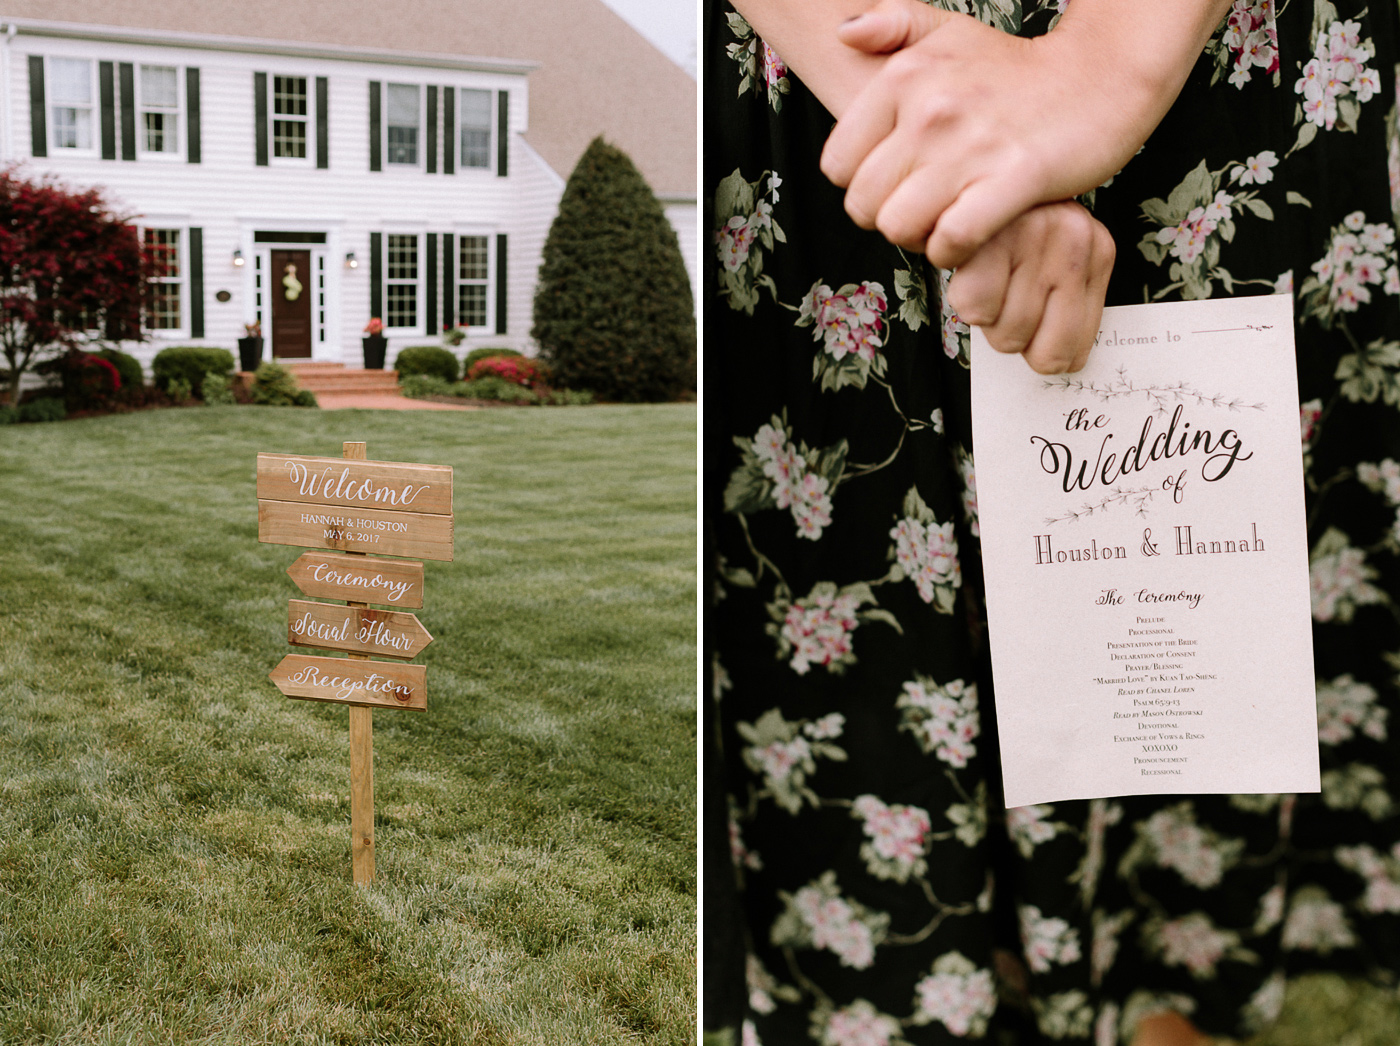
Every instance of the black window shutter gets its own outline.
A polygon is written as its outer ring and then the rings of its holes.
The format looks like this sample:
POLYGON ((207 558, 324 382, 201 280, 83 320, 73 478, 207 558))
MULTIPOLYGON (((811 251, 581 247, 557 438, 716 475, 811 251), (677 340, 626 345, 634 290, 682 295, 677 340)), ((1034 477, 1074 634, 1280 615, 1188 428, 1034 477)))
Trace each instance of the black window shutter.
POLYGON ((438 94, 436 86, 430 85, 426 89, 426 173, 432 174, 437 172, 438 110, 438 94))
POLYGON ((455 106, 456 88, 445 85, 442 89, 443 109, 443 173, 450 175, 455 173, 455 106))
POLYGON ((44 71, 44 60, 42 56, 29 55, 30 114, 31 124, 31 153, 33 157, 47 157, 46 105, 44 71))
POLYGON ((369 81, 369 169, 376 172, 382 170, 381 153, 381 112, 380 107, 381 85, 378 81, 369 81))
POLYGON ((201 162, 200 70, 196 68, 186 68, 186 95, 188 112, 187 119, 187 161, 193 165, 201 162))
POLYGON ((383 318, 382 263, 382 234, 376 232, 370 234, 370 252, 371 318, 383 318))
POLYGON ((267 104, 267 92, 268 86, 266 73, 256 72, 254 76, 255 138, 255 164, 261 166, 269 166, 269 158, 267 104))
POLYGON ((316 111, 317 129, 316 164, 318 169, 328 169, 329 165, 328 89, 328 77, 316 77, 316 111))
POLYGON ((497 176, 504 177, 508 175, 509 108, 509 93, 503 90, 498 92, 497 163, 497 176))
POLYGON ((132 161, 136 159, 136 145, 134 67, 132 63, 119 63, 120 100, 121 151, 123 160, 132 161))
POLYGON ((495 333, 503 335, 507 333, 507 235, 502 233, 496 235, 496 256, 495 333))
POLYGON ((190 334, 192 338, 203 338, 205 334, 203 263, 202 228, 190 227, 189 232, 190 314, 190 334))
POLYGON ((426 236, 426 317, 425 334, 432 336, 438 332, 438 316, 439 282, 437 244, 438 236, 429 232, 426 236))
POLYGON ((100 139, 101 143, 101 155, 103 160, 116 160, 115 70, 113 62, 99 62, 100 139))
POLYGON ((455 326, 454 316, 456 300, 454 274, 453 234, 442 234, 443 302, 443 312, 442 321, 444 329, 455 326))

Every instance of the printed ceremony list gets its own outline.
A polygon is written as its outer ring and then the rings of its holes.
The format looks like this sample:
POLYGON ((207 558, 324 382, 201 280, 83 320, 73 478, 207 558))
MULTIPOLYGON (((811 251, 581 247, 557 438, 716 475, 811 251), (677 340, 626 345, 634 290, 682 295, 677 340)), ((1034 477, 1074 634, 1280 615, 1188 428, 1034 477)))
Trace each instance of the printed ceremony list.
POLYGON ((1302 792, 1320 790, 1299 406, 1290 295, 1107 308, 1088 366, 1077 374, 1046 376, 1033 373, 1020 356, 998 353, 973 329, 972 392, 976 480, 997 713, 1007 806, 1137 794, 1302 792))

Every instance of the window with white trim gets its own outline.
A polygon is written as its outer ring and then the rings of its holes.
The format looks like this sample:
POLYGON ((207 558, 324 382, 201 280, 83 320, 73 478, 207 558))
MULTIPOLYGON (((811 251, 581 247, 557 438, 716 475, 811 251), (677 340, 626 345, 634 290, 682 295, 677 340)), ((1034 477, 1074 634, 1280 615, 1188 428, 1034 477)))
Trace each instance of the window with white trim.
POLYGON ((419 160, 420 98, 419 86, 389 83, 387 87, 386 154, 388 163, 395 165, 417 165, 419 160))
POLYGON ((487 90, 470 89, 463 88, 460 93, 460 164, 462 168, 491 168, 492 91, 487 90))
POLYGON ((385 327, 390 328, 416 328, 418 324, 419 237, 415 234, 388 234, 385 238, 386 243, 385 290, 385 327))
POLYGON ((308 91, 309 78, 304 76, 288 76, 274 75, 273 79, 272 102, 272 140, 274 157, 288 159, 306 159, 310 127, 308 91))
POLYGON ((143 232, 143 242, 150 261, 148 301, 145 326, 151 330, 178 330, 182 328, 182 297, 183 269, 180 256, 181 230, 166 228, 146 228, 143 232))
POLYGON ((470 328, 486 327, 489 322, 488 308, 490 277, 490 237, 485 235, 460 235, 459 240, 458 307, 458 324, 470 328))
POLYGON ((51 100, 51 146, 55 149, 89 151, 94 150, 94 87, 93 64, 91 60, 51 57, 47 60, 48 74, 48 95, 51 100))
POLYGON ((166 66, 141 65, 138 90, 141 127, 141 152, 173 155, 179 149, 179 133, 180 103, 177 68, 166 66))

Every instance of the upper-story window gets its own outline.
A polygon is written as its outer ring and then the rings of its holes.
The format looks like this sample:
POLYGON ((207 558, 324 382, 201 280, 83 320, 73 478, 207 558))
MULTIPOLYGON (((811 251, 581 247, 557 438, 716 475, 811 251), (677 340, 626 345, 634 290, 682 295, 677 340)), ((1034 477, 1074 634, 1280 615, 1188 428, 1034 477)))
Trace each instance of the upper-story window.
POLYGON ((64 149, 90 151, 94 149, 94 82, 92 62, 88 60, 53 57, 48 62, 49 96, 51 100, 51 144, 56 149, 64 149))
POLYGON ((417 235, 388 234, 386 238, 386 261, 385 282, 386 302, 385 325, 389 328, 416 328, 418 324, 418 259, 419 239, 417 235))
POLYGON ((146 325, 149 330, 179 330, 182 324, 181 295, 183 279, 180 252, 181 231, 177 229, 159 228, 146 228, 143 233, 144 245, 151 262, 151 274, 148 279, 149 291, 146 325))
POLYGON ((175 154, 179 148, 178 133, 180 107, 177 68, 166 66, 141 65, 140 69, 139 88, 139 104, 141 116, 141 149, 148 153, 175 154))
POLYGON ((420 92, 419 86, 389 83, 387 87, 387 160, 389 164, 414 165, 419 164, 420 92))
POLYGON ((461 89, 460 163, 462 168, 490 168, 491 162, 492 92, 477 89, 461 89))
POLYGON ((279 76, 273 76, 273 157, 304 160, 307 156, 307 145, 309 134, 308 78, 303 76, 279 76))

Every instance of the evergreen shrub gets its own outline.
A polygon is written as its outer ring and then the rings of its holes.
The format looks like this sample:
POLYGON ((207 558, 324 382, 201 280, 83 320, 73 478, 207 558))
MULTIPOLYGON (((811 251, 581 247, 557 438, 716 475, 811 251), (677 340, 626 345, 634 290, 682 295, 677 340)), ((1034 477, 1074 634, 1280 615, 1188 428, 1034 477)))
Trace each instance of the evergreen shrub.
POLYGON ((125 397, 143 387, 145 381, 143 369, 140 363, 134 356, 118 350, 108 348, 100 350, 93 354, 109 362, 116 368, 121 380, 121 393, 125 397))
POLYGON ((0 405, 0 426, 17 423, 19 420, 18 413, 18 409, 7 405, 0 405))
POLYGON ((54 397, 44 397, 23 404, 18 408, 17 417, 19 422, 47 422, 63 420, 68 415, 62 400, 54 397))
POLYGON ((455 354, 441 346, 409 346, 398 353, 394 365, 399 377, 400 383, 407 375, 434 375, 448 382, 455 382, 459 375, 459 366, 455 354))
POLYGON ((203 384, 203 395, 205 404, 211 406, 236 404, 236 399, 229 378, 220 374, 211 373, 206 375, 203 384))
POLYGON ((453 383, 443 380, 440 376, 433 374, 411 374, 401 378, 400 387, 402 394, 408 398, 425 398, 438 395, 451 395, 453 391, 453 383))
POLYGON ((257 404, 279 406, 318 406, 313 393, 299 388, 293 373, 284 366, 271 362, 263 362, 256 371, 250 393, 252 402, 257 404))
POLYGON ((188 383, 193 395, 200 397, 205 374, 210 373, 232 375, 235 363, 232 353, 225 349, 193 346, 173 346, 159 351, 152 362, 152 372, 154 383, 164 391, 170 392, 170 385, 173 380, 180 379, 188 383))
POLYGON ((560 387, 592 390, 602 399, 633 402, 671 400, 694 381, 696 333, 691 288, 676 236, 650 188, 625 153, 597 137, 588 147, 570 176, 545 245, 535 298, 533 334, 560 387))

